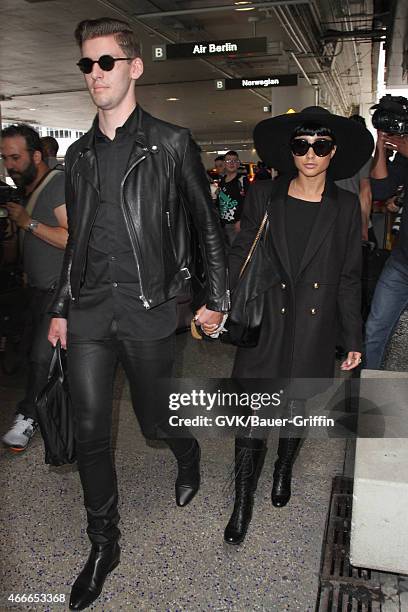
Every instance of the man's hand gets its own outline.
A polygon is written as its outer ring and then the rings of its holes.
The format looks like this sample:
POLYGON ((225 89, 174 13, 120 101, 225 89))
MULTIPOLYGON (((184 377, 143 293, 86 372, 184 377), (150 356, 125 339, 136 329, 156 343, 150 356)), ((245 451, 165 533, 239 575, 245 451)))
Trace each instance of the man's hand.
POLYGON ((203 330, 207 335, 215 332, 220 325, 223 319, 223 313, 210 310, 203 306, 197 310, 195 317, 196 324, 200 325, 203 330))
POLYGON ((349 352, 347 358, 341 365, 341 370, 346 371, 352 370, 356 367, 361 364, 361 353, 359 352, 349 352))
POLYGON ((17 203, 10 202, 5 205, 9 214, 9 218, 16 223, 18 227, 22 228, 26 228, 31 221, 30 217, 23 206, 17 203))
POLYGON ((396 196, 394 196, 386 200, 386 205, 387 211, 392 213, 396 213, 399 211, 399 207, 395 204, 396 196))
POLYGON ((48 338, 49 342, 55 347, 58 340, 60 340, 62 349, 67 349, 67 319, 61 318, 52 318, 49 329, 48 338))
POLYGON ((393 149, 403 156, 408 158, 408 139, 407 135, 387 134, 381 132, 381 134, 384 134, 384 138, 382 137, 387 144, 391 144, 393 149))

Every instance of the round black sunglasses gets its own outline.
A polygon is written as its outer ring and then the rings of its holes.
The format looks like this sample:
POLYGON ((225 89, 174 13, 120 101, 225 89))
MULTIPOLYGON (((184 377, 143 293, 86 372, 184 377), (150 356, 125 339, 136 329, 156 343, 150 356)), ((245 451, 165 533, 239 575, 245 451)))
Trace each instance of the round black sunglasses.
POLYGON ((131 57, 127 57, 115 58, 109 55, 103 55, 97 60, 93 60, 89 58, 85 57, 80 59, 77 63, 77 65, 83 73, 88 74, 92 72, 93 66, 96 62, 100 68, 104 71, 110 71, 114 68, 116 60, 117 61, 132 60, 136 58, 131 57))
POLYGON ((335 144, 332 140, 318 139, 312 143, 307 140, 303 138, 296 138, 291 140, 290 144, 290 148, 293 154, 297 156, 305 156, 311 146, 316 155, 320 157, 325 157, 332 151, 335 144))

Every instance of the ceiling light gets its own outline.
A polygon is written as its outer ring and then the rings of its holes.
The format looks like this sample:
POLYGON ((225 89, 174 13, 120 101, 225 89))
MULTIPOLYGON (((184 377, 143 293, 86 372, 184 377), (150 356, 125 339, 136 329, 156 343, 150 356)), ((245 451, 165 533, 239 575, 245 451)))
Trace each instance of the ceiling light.
MULTIPOLYGON (((234 9, 237 11, 243 12, 246 11, 250 11, 255 10, 255 6, 240 6, 234 9)), ((250 4, 250 2, 248 2, 242 3, 244 2, 237 3, 236 1, 235 5, 240 4, 250 4)))
POLYGON ((35 111, 38 109, 34 108, 29 108, 30 111, 35 111))
POLYGON ((241 123, 244 121, 240 120, 234 120, 234 123, 241 123))
POLYGON ((176 97, 170 97, 165 100, 167 101, 177 101, 180 99, 176 97))

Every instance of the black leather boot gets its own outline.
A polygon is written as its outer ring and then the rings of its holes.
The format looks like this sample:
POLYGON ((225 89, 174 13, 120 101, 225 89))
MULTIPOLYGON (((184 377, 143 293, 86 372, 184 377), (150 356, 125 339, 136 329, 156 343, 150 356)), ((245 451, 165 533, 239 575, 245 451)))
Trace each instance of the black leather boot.
POLYGON ((287 504, 291 496, 291 486, 292 470, 296 455, 301 443, 302 438, 289 438, 279 437, 278 458, 276 462, 273 477, 273 484, 271 497, 273 506, 278 507, 282 507, 287 504))
POLYGON ((178 454, 176 446, 176 438, 171 443, 171 447, 176 457, 178 466, 178 473, 175 485, 176 504, 180 507, 184 507, 191 501, 198 491, 200 486, 200 447, 196 439, 192 440, 190 449, 182 455, 178 454))
POLYGON ((120 548, 118 543, 99 545, 93 544, 89 557, 83 569, 74 583, 71 592, 69 607, 72 610, 83 610, 92 604, 100 595, 107 575, 116 568, 120 561, 120 548))
POLYGON ((224 539, 226 543, 233 545, 237 545, 243 542, 252 517, 254 495, 256 488, 258 479, 266 452, 266 445, 263 440, 250 438, 235 440, 235 500, 233 512, 224 532, 224 539))

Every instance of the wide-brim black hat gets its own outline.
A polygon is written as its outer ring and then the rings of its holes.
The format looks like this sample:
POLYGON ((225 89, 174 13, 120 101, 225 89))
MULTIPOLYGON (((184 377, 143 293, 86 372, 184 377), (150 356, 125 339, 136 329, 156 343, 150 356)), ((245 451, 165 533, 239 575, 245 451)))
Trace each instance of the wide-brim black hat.
POLYGON ((336 152, 330 163, 330 176, 335 180, 353 177, 369 159, 374 149, 374 140, 368 129, 357 121, 333 114, 320 106, 310 106, 297 113, 286 114, 267 119, 256 125, 253 136, 255 147, 259 156, 267 165, 284 174, 296 171, 289 145, 292 134, 297 127, 306 122, 312 122, 330 129, 335 137, 337 148, 336 152))

